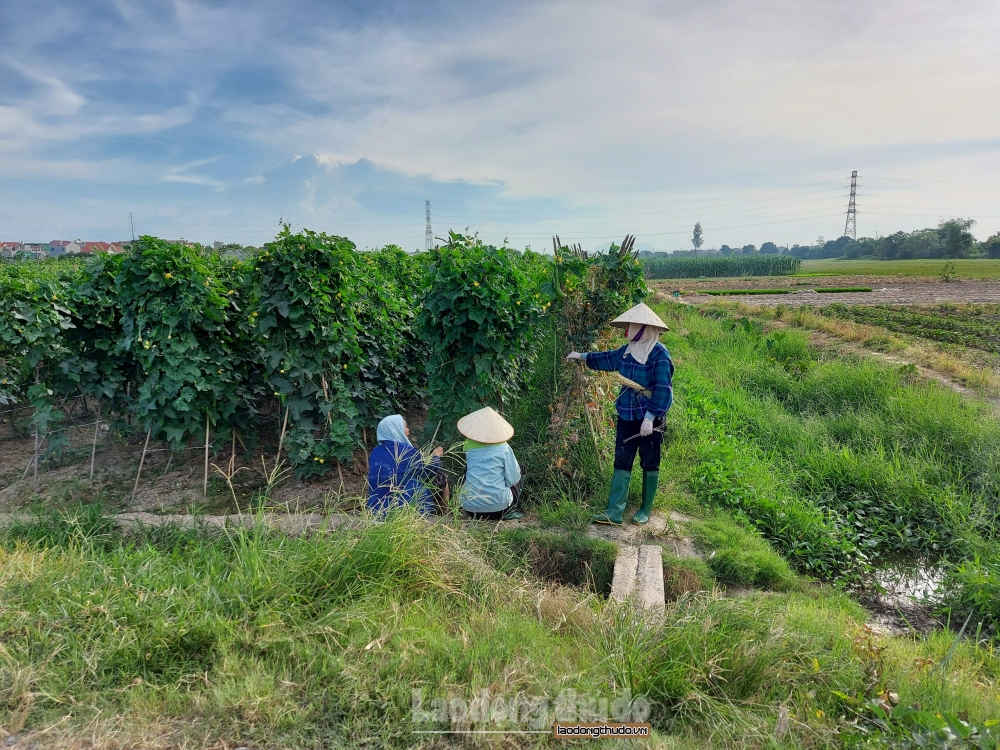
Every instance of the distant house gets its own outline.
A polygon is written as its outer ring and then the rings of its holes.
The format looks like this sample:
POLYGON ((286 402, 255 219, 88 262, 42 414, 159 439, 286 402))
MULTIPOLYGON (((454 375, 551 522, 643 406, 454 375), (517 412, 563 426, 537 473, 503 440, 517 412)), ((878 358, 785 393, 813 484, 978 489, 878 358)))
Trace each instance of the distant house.
POLYGON ((23 249, 23 244, 19 241, 4 241, 0 243, 0 258, 10 258, 23 249))
POLYGON ((81 252, 81 245, 77 242, 65 240, 55 240, 49 243, 49 251, 50 255, 75 254, 81 252))
POLYGON ((109 252, 112 245, 106 242, 84 242, 80 249, 81 253, 109 252))

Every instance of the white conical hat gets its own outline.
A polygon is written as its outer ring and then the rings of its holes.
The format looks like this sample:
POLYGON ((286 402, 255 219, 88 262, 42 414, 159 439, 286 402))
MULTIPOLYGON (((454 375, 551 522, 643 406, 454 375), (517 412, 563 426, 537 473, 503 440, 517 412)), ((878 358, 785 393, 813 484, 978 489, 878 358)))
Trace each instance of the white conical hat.
POLYGON ((460 418, 457 424, 458 431, 467 438, 486 444, 498 444, 508 441, 514 434, 514 428, 498 413, 489 406, 460 418))
POLYGON ((659 318, 653 310, 643 303, 640 303, 636 305, 612 321, 610 325, 624 329, 631 323, 641 325, 653 326, 665 330, 670 330, 668 326, 659 318))

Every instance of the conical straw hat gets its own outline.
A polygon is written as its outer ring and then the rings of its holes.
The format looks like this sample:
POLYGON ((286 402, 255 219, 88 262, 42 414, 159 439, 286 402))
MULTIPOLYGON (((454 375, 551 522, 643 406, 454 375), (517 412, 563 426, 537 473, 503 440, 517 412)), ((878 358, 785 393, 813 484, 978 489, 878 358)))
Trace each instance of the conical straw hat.
POLYGON ((641 325, 653 326, 665 330, 670 330, 668 326, 659 318, 653 310, 643 303, 639 303, 627 311, 611 322, 612 326, 624 329, 631 323, 641 325))
POLYGON ((458 431, 467 438, 486 444, 497 444, 505 442, 514 435, 514 428, 498 413, 489 406, 460 418, 457 424, 458 431))

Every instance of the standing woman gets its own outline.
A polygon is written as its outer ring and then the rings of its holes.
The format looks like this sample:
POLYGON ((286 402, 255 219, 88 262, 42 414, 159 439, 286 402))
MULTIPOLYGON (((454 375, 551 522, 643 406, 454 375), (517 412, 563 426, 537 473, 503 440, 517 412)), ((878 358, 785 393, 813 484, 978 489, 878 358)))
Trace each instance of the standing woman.
POLYGON ((657 490, 663 433, 661 427, 672 402, 672 380, 674 369, 669 352, 658 340, 661 333, 670 329, 646 304, 640 303, 611 322, 612 326, 625 329, 628 343, 617 350, 597 353, 570 352, 568 360, 582 359, 591 370, 616 371, 641 386, 642 391, 623 385, 616 401, 617 423, 614 468, 607 510, 593 517, 591 522, 616 525, 622 525, 635 454, 639 453, 643 476, 642 505, 632 518, 632 523, 641 525, 648 522, 657 490))

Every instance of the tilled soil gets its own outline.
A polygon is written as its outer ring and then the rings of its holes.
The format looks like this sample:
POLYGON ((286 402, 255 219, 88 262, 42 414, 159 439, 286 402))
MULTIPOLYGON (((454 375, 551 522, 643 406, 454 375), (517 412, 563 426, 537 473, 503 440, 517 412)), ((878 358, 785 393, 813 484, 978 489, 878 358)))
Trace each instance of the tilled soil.
MULTIPOLYGON (((101 502, 110 509, 145 512, 229 511, 250 508, 267 481, 261 458, 273 469, 275 446, 263 445, 261 450, 243 451, 237 444, 232 481, 236 502, 219 469, 228 472, 231 455, 230 448, 210 453, 208 498, 203 496, 204 454, 202 445, 172 453, 165 444, 151 443, 143 464, 138 488, 132 493, 143 447, 143 435, 126 440, 114 437, 106 430, 99 431, 93 481, 89 478, 93 425, 69 431, 70 443, 62 463, 39 461, 37 492, 30 467, 34 451, 34 435, 15 435, 9 423, 0 425, 0 513, 43 500, 47 507, 71 507, 81 503, 101 502)), ((346 498, 366 495, 367 467, 365 454, 358 448, 353 461, 320 477, 298 480, 289 472, 268 498, 268 504, 293 510, 351 506, 346 498)), ((81 423, 94 421, 90 418, 83 418, 81 423)))
MULTIPOLYGON (((802 288, 794 288, 790 293, 769 295, 710 295, 698 293, 699 291, 717 289, 761 289, 784 288, 782 284, 754 284, 748 279, 738 286, 706 286, 682 289, 679 300, 687 303, 700 304, 722 301, 739 301, 754 305, 773 306, 780 304, 791 306, 823 306, 836 303, 870 305, 880 304, 917 305, 946 303, 971 304, 1000 303, 1000 282, 992 281, 935 282, 894 280, 888 283, 884 277, 866 285, 874 291, 851 293, 816 293, 815 287, 867 286, 853 282, 856 277, 845 279, 831 279, 802 288)), ((673 290, 667 290, 662 286, 657 286, 658 291, 672 297, 673 290)))
POLYGON ((668 294, 674 291, 693 292, 700 290, 746 289, 801 289, 821 287, 873 287, 877 286, 941 283, 940 279, 928 277, 855 275, 843 275, 839 276, 826 276, 736 277, 668 280, 651 280, 647 282, 650 287, 668 294))

